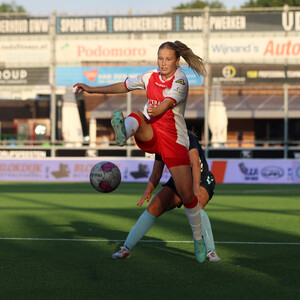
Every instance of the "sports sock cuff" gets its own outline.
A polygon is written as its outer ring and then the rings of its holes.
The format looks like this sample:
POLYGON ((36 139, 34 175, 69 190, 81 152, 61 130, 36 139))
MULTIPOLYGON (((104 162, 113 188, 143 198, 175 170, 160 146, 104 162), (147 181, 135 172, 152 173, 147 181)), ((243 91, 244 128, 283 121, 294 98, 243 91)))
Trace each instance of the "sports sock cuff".
POLYGON ((140 116, 135 113, 132 113, 128 115, 128 117, 132 117, 136 119, 138 121, 139 127, 141 124, 141 120, 140 116))
POLYGON ((198 199, 195 195, 194 198, 192 202, 188 203, 187 203, 183 201, 182 200, 184 207, 189 208, 190 208, 190 209, 195 207, 195 205, 196 207, 198 203, 198 199))
POLYGON ((144 212, 145 215, 147 215, 147 217, 152 219, 156 219, 156 216, 155 216, 147 211, 147 208, 144 212))

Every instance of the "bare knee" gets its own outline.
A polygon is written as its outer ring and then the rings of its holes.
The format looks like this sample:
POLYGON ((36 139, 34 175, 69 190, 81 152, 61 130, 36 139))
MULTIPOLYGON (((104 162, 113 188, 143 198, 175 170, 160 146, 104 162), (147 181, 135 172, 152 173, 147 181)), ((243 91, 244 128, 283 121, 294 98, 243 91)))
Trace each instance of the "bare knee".
POLYGON ((142 120, 144 118, 144 114, 142 112, 138 110, 134 110, 133 112, 132 110, 132 113, 138 115, 142 120))
POLYGON ((179 195, 183 202, 188 203, 192 202, 195 196, 192 190, 185 189, 185 190, 178 191, 179 195))
POLYGON ((159 207, 152 206, 148 206, 147 210, 148 212, 156 217, 158 217, 164 213, 164 211, 159 207))

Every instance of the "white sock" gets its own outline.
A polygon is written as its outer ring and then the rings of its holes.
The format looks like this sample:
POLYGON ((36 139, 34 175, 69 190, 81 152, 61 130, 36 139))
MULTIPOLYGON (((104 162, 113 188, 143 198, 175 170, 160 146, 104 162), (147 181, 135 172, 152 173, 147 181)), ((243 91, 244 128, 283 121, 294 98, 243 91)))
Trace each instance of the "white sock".
POLYGON ((192 208, 188 208, 184 207, 185 213, 189 221, 193 235, 194 240, 202 240, 201 223, 200 208, 199 201, 196 206, 192 208))
POLYGON ((128 116, 129 117, 125 118, 125 123, 126 134, 126 138, 128 139, 135 134, 138 128, 139 128, 139 124, 136 118, 128 116))

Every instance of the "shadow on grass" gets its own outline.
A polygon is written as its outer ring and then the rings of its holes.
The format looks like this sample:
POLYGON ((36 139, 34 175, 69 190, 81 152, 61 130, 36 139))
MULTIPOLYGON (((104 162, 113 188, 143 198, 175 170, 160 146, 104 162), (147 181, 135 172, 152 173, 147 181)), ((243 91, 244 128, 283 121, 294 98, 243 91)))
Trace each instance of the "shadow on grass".
MULTIPOLYGON (((96 207, 85 205, 72 205, 72 201, 67 203, 38 200, 28 197, 29 188, 17 192, 10 187, 5 198, 15 202, 13 206, 3 208, 2 213, 10 222, 1 221, 0 236, 5 237, 8 231, 14 236, 43 238, 70 239, 68 240, 0 240, 0 281, 1 299, 184 299, 199 299, 199 295, 205 299, 280 299, 295 298, 299 295, 298 272, 299 261, 298 246, 268 245, 248 245, 216 244, 223 261, 217 264, 209 263, 198 264, 195 260, 193 252, 193 244, 173 244, 164 242, 166 232, 172 237, 178 237, 191 241, 191 233, 183 210, 175 210, 158 219, 144 239, 154 241, 138 243, 133 252, 132 259, 117 261, 111 260, 111 254, 115 252, 122 243, 111 240, 125 240, 129 230, 134 224, 143 210, 123 207, 109 208, 101 204, 96 207), (72 239, 104 239, 108 242, 70 241, 72 239), (14 226, 11 232, 7 230, 7 226, 14 226), (116 217, 121 221, 116 224, 116 217)), ((231 241, 299 241, 299 236, 265 228, 211 218, 216 240, 231 241)), ((270 211, 258 209, 254 211, 264 214, 274 213, 275 209, 270 211)), ((86 186, 82 185, 80 195, 85 194, 86 186)), ((137 189, 127 194, 138 194, 137 189)), ((219 206, 220 210, 227 212, 225 207, 219 206)), ((74 197, 78 194, 76 186, 74 197)))

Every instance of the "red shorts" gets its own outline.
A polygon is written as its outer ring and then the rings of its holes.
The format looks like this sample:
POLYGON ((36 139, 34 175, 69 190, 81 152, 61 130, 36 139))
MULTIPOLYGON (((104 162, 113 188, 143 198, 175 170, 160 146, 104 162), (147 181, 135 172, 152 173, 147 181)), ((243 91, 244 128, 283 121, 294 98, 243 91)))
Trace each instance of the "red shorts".
POLYGON ((158 133, 152 124, 153 132, 153 138, 148 141, 141 141, 136 139, 137 146, 142 150, 146 152, 159 154, 162 158, 163 161, 166 165, 169 168, 182 165, 190 165, 189 155, 186 147, 182 145, 177 143, 174 141, 170 142, 167 137, 160 132, 158 133))

